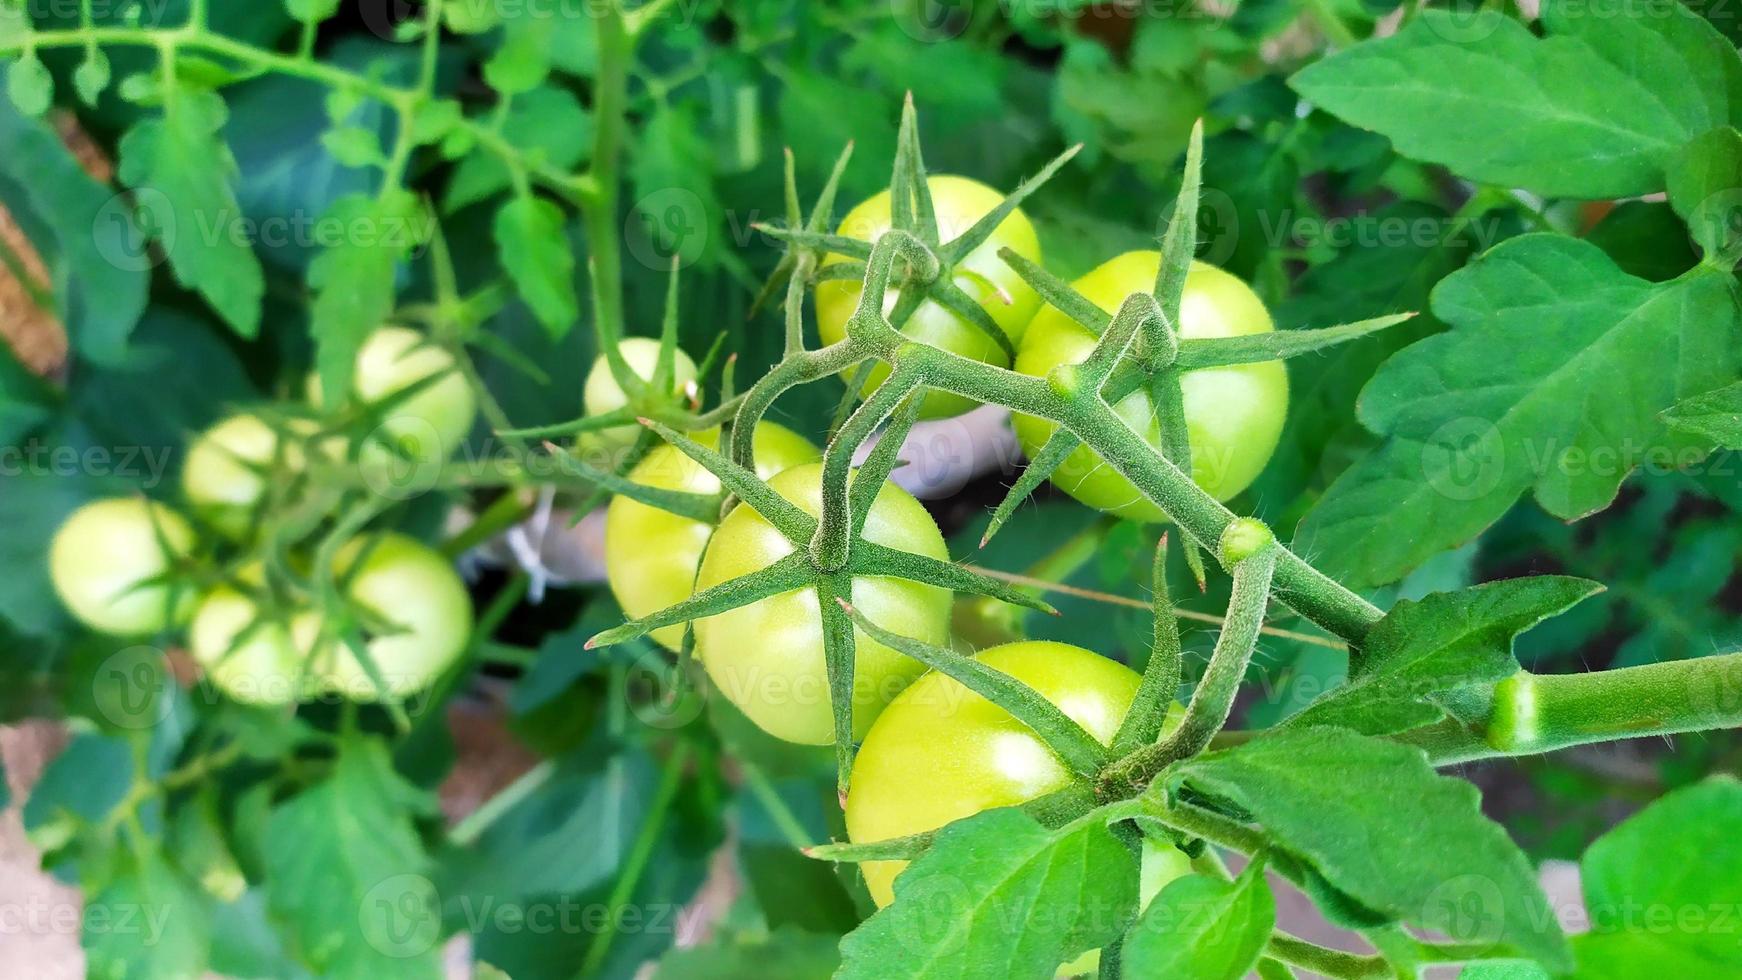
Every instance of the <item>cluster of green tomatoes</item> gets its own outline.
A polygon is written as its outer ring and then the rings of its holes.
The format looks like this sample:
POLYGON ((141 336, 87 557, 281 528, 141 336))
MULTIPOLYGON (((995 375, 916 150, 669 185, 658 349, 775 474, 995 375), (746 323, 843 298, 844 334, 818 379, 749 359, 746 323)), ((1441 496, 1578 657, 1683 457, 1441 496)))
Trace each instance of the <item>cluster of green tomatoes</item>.
MULTIPOLYGON (((985 809, 1020 804, 1070 785, 1071 774, 1038 737, 1001 708, 861 632, 855 637, 854 734, 861 742, 848 785, 846 820, 851 840, 868 843, 925 832, 985 809)), ((834 738, 819 598, 804 588, 694 622, 695 655, 717 689, 766 732, 794 743, 827 744, 834 738)), ((609 507, 606 540, 609 584, 628 616, 641 617, 786 558, 795 546, 754 509, 738 506, 716 527, 618 496, 609 507)), ((926 300, 901 329, 910 338, 1035 377, 1087 357, 1097 338, 1088 330, 1042 300, 997 254, 1006 247, 1039 264, 1038 236, 1025 214, 1015 209, 988 240, 957 263, 955 283, 982 304, 1018 351, 1013 365, 988 334, 941 305, 926 300)), ((1255 480, 1276 447, 1287 414, 1288 385, 1284 366, 1276 361, 1196 370, 1181 378, 1194 481, 1221 500, 1234 496, 1255 480)), ((1140 676, 1125 666, 1084 648, 1051 642, 1018 642, 981 650, 977 659, 1031 686, 1104 743, 1110 741, 1136 697, 1140 676)), ((1184 340, 1268 332, 1274 326, 1261 300, 1244 282, 1219 269, 1197 262, 1187 277, 1178 326, 1184 340)), ((885 629, 936 645, 950 645, 951 595, 934 585, 865 576, 853 581, 853 606, 885 629)), ((753 434, 755 469, 771 488, 815 518, 821 511, 821 451, 789 429, 764 421, 753 434)), ((1131 520, 1162 521, 1164 514, 1087 446, 1079 448, 1052 476, 1058 488, 1088 505, 1131 520)), ((948 550, 936 524, 916 500, 891 482, 879 490, 862 535, 872 543, 948 561, 948 550)), ((1076 290, 1111 314, 1130 293, 1152 290, 1161 254, 1141 251, 1117 255, 1072 283, 1076 290)), ((946 241, 997 207, 1003 195, 968 178, 935 175, 928 180, 941 237, 946 241)), ((662 445, 632 471, 632 480, 670 490, 717 493, 717 478, 673 447, 662 445)), ((861 283, 822 276, 814 296, 823 342, 840 342, 860 301, 861 283)), ((838 233, 873 241, 893 223, 887 191, 849 211, 838 233)), ((1162 434, 1147 392, 1138 391, 1116 405, 1119 416, 1159 448, 1162 434)), ((1188 868, 1183 855, 1170 847, 1145 853, 1145 890, 1148 895, 1188 868)), ((901 861, 862 865, 873 899, 887 905, 901 861)), ((1053 432, 1053 423, 1019 415, 1013 423, 1026 451, 1033 457, 1053 432)), ((939 419, 976 407, 960 396, 928 391, 920 416, 939 419)), ((655 640, 677 651, 683 626, 655 630, 655 640)), ((857 381, 868 396, 889 374, 882 366, 857 381)), ((712 445, 718 433, 703 433, 697 440, 712 445)))
MULTIPOLYGON (((360 701, 424 689, 463 653, 473 624, 470 601, 448 558, 404 534, 366 532, 311 553, 278 547, 284 509, 322 511, 322 467, 336 464, 368 479, 406 464, 440 466, 471 431, 475 396, 450 355, 405 327, 379 329, 360 350, 350 402, 325 412, 314 384, 306 416, 230 416, 192 442, 181 476, 188 515, 135 497, 98 500, 77 510, 57 532, 50 556, 55 587, 75 617, 104 633, 138 637, 184 627, 188 649, 214 687, 244 703, 285 704, 329 693, 360 701), (348 412, 369 434, 356 438, 323 421, 348 412), (338 596, 338 617, 322 586, 338 596)), ((1071 775, 1044 743, 1006 711, 861 633, 855 644, 854 737, 862 741, 850 779, 845 818, 853 841, 875 841, 921 833, 988 808, 1019 804, 1067 786, 1071 775)), ((834 740, 821 615, 814 589, 771 596, 693 623, 696 656, 718 691, 771 736, 819 746, 834 740)), ((605 516, 608 585, 628 617, 642 617, 786 558, 795 547, 752 507, 736 507, 715 525, 618 495, 605 516)), ((1026 215, 1014 209, 988 240, 957 263, 955 283, 984 307, 1018 352, 1013 364, 988 334, 928 299, 902 328, 914 340, 1036 376, 1088 356, 1094 334, 1042 300, 999 256, 1003 247, 1039 264, 1039 240, 1026 215)), ((1254 481, 1276 446, 1287 410, 1287 376, 1280 361, 1196 370, 1181 378, 1194 481, 1221 500, 1254 481)), ((1028 684, 1097 738, 1110 742, 1138 692, 1138 674, 1087 649, 1057 643, 1019 642, 982 650, 979 660, 1028 684)), ((1186 280, 1178 330, 1186 340, 1271 331, 1270 315, 1249 286, 1219 269, 1195 263, 1186 280)), ((869 575, 853 582, 854 607, 888 630, 936 645, 949 645, 952 597, 944 588, 869 575)), ((798 433, 766 420, 751 434, 756 472, 773 490, 816 518, 822 510, 821 450, 798 433)), ((1165 515, 1088 447, 1080 447, 1051 477, 1057 486, 1085 504, 1132 520, 1161 521, 1165 515)), ((950 553, 936 524, 913 496, 888 482, 870 507, 862 537, 883 546, 946 561, 950 553)), ((1110 313, 1128 294, 1151 289, 1161 260, 1158 252, 1131 252, 1111 258, 1072 285, 1110 313)), ((636 463, 628 478, 647 487, 707 495, 721 491, 716 476, 674 447, 661 444, 636 463)), ((969 228, 1002 201, 997 191, 964 177, 934 176, 928 183, 943 236, 969 228)), ((823 276, 814 296, 822 341, 839 342, 860 299, 860 283, 823 276)), ((585 380, 583 399, 590 416, 622 410, 630 401, 601 357, 585 380)), ((847 213, 839 234, 872 241, 892 225, 887 191, 847 213)), ((1159 447, 1162 432, 1146 391, 1138 391, 1115 407, 1127 423, 1159 447)), ((622 361, 645 381, 658 375, 659 343, 634 337, 621 343, 622 361)), ((863 868, 875 901, 888 904, 901 862, 867 862, 863 868)), ((1182 854, 1148 853, 1145 886, 1152 891, 1185 869, 1182 854)), ((678 350, 665 373, 674 389, 655 398, 692 395, 698 368, 678 350)), ((975 407, 962 397, 931 391, 920 414, 937 419, 975 407)), ((630 425, 587 433, 587 448, 621 450, 636 438, 630 425)), ((1054 426, 1020 416, 1013 421, 1025 450, 1036 454, 1054 426)), ((656 629, 652 639, 677 652, 684 627, 656 629)), ((854 380, 868 395, 888 374, 876 370, 854 380)), ((718 429, 688 433, 697 443, 718 445, 718 429)))
POLYGON ((396 532, 363 533, 319 547, 306 546, 343 500, 342 484, 354 473, 360 487, 388 491, 410 469, 439 467, 470 432, 476 412, 475 396, 450 355, 407 327, 386 326, 373 333, 359 350, 347 403, 324 410, 318 378, 309 378, 307 405, 233 414, 192 439, 182 465, 180 491, 186 511, 139 496, 101 498, 79 507, 57 531, 49 550, 51 581, 66 608, 97 632, 123 637, 155 637, 178 630, 210 685, 236 701, 265 707, 332 696, 357 701, 400 699, 425 688, 463 653, 473 625, 470 597, 448 558, 418 540, 396 532))

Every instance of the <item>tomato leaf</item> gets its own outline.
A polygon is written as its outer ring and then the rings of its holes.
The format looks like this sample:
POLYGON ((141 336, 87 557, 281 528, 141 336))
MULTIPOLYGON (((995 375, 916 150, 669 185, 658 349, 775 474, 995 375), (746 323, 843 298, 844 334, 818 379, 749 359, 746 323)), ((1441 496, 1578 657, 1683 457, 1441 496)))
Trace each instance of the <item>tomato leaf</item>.
POLYGON ((54 80, 49 70, 39 58, 32 54, 13 61, 6 68, 6 92, 12 104, 19 112, 28 117, 39 117, 45 114, 51 106, 54 94, 54 80))
POLYGON ((208 899, 156 851, 146 851, 135 856, 123 850, 120 872, 87 901, 83 914, 84 928, 81 932, 89 977, 123 980, 177 980, 204 975, 211 939, 211 914, 208 899))
POLYGON ((346 736, 329 778, 280 805, 272 812, 263 846, 268 900, 314 971, 323 977, 440 978, 441 917, 434 885, 426 875, 431 865, 414 828, 413 817, 430 812, 430 801, 395 772, 384 743, 367 735, 346 736))
MULTIPOLYGON (((540 87, 514 98, 501 129, 502 138, 531 157, 559 169, 568 170, 583 162, 589 155, 593 133, 592 117, 574 95, 566 90, 549 87, 540 87)), ((442 200, 443 209, 451 212, 490 197, 510 186, 511 176, 499 156, 490 152, 471 152, 459 161, 442 200)))
POLYGON ((236 165, 230 151, 218 136, 229 115, 223 99, 216 93, 183 85, 166 90, 163 116, 141 119, 120 139, 118 176, 138 193, 139 213, 151 219, 148 230, 167 256, 177 281, 201 294, 238 334, 252 338, 258 331, 264 287, 264 274, 248 240, 238 233, 244 216, 232 185, 236 165))
POLYGON ((394 309, 396 266, 409 250, 426 239, 426 217, 418 197, 403 188, 386 188, 378 197, 355 193, 337 199, 322 221, 339 231, 309 266, 308 281, 315 291, 310 330, 317 344, 317 364, 326 400, 339 405, 350 386, 356 355, 364 339, 390 316, 394 309))
POLYGON ((1429 9, 1392 37, 1365 42, 1306 67, 1291 82, 1304 97, 1346 121, 1385 134, 1404 156, 1445 165, 1469 179, 1553 195, 1594 199, 1632 196, 1664 190, 1664 169, 1675 152, 1695 136, 1730 122, 1742 106, 1742 67, 1735 50, 1708 22, 1672 0, 1630 0, 1600 13, 1574 0, 1549 0, 1541 13, 1548 37, 1536 38, 1524 24, 1493 10, 1470 14, 1429 9))
POLYGON ((1388 361, 1361 392, 1360 418, 1386 441, 1340 477, 1302 521, 1295 540, 1328 573, 1354 586, 1394 581, 1432 555, 1476 537, 1528 489, 1552 515, 1575 520, 1608 506, 1626 475, 1641 464, 1687 466, 1710 451, 1705 440, 1670 430, 1658 414, 1679 400, 1736 379, 1741 310, 1728 277, 1703 274, 1660 285, 1628 276, 1594 245, 1558 235, 1532 234, 1509 240, 1443 281, 1433 292, 1433 312, 1454 329, 1414 344, 1388 361))
POLYGON ((1280 851, 1365 908, 1390 918, 1446 933, 1458 941, 1492 945, 1495 955, 1525 955, 1556 967, 1569 963, 1567 947, 1528 860, 1503 829, 1482 815, 1478 790, 1467 782, 1438 774, 1420 750, 1331 728, 1287 729, 1270 732, 1244 745, 1198 757, 1175 768, 1168 784, 1227 800, 1249 813, 1280 851))
POLYGON ((561 208, 550 202, 529 194, 514 196, 498 211, 494 223, 494 231, 503 264, 521 296, 531 308, 552 339, 562 339, 580 316, 574 281, 575 258, 564 228, 564 214, 561 208))
POLYGON ((1472 685, 1499 681, 1519 670, 1511 649, 1516 635, 1602 590, 1598 583, 1571 577, 1538 576, 1498 581, 1453 592, 1434 593, 1419 601, 1401 600, 1369 633, 1349 683, 1326 694, 1288 722, 1295 727, 1327 725, 1349 728, 1367 735, 1391 734, 1440 721, 1448 712, 1438 701, 1439 696, 1472 685))
POLYGON ((1733 450, 1742 449, 1742 382, 1737 382, 1678 402, 1662 413, 1663 420, 1673 429, 1702 436, 1724 448, 1733 450))
POLYGON ((842 979, 949 976, 993 976, 1050 980, 1060 963, 1115 939, 1136 909, 1138 893, 1137 860, 1104 824, 1091 821, 1050 831, 1019 810, 1001 807, 952 824, 940 832, 932 849, 912 863, 895 881, 895 900, 842 940, 842 979))
POLYGON ((1687 223, 1692 236, 1704 251, 1710 264, 1726 268, 1733 267, 1742 249, 1742 227, 1738 227, 1738 213, 1742 211, 1742 133, 1730 125, 1706 132, 1688 143, 1671 161, 1667 176, 1669 201, 1687 223))
POLYGON ((1734 829, 1742 823, 1742 783, 1729 776, 1718 776, 1667 795, 1593 844, 1581 860, 1586 906, 1592 913, 1592 932, 1574 939, 1578 980, 1627 980, 1647 976, 1717 977, 1742 975, 1742 925, 1734 920, 1736 884, 1742 877, 1742 850, 1734 846, 1734 829))
POLYGON ((1237 881, 1225 882, 1195 874, 1175 880, 1159 893, 1125 937, 1121 966, 1126 975, 1136 977, 1190 977, 1196 980, 1240 980, 1250 973, 1270 939, 1275 920, 1275 902, 1263 876, 1263 862, 1253 862, 1237 881))

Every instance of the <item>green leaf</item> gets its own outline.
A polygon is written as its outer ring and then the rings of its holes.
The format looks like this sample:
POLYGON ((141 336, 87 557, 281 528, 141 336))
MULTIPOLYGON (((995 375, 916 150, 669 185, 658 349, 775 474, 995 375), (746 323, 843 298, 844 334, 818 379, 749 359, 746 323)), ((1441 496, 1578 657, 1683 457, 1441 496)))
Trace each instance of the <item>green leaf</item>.
MULTIPOLYGON (((593 133, 593 118, 570 91, 552 87, 540 87, 515 97, 501 126, 501 137, 529 158, 566 171, 585 161, 591 148, 593 133)), ((452 212, 492 196, 512 185, 509 171, 498 156, 489 152, 477 152, 466 155, 456 167, 443 198, 443 209, 452 212)))
POLYGON ((1701 459, 1710 448, 1703 440, 1670 430, 1658 414, 1679 400, 1736 379, 1739 308, 1729 277, 1705 274, 1659 285, 1626 275, 1594 245, 1561 236, 1535 233, 1506 241, 1441 283, 1433 293, 1433 312, 1454 329, 1419 342, 1390 359, 1361 393, 1360 420, 1386 441, 1339 478, 1303 520, 1295 538, 1328 574, 1354 586, 1392 582, 1430 556, 1474 538, 1530 489, 1547 512, 1575 520, 1608 506, 1626 475, 1642 463, 1683 467, 1701 459))
POLYGON ((0 445, 17 445, 52 416, 57 398, 54 388, 19 362, 9 343, 0 342, 0 445))
POLYGON ((334 16, 338 9, 340 0, 284 0, 286 9, 295 20, 306 23, 324 21, 334 16))
POLYGON ((86 106, 94 108, 111 81, 111 67, 107 55, 99 48, 92 48, 73 74, 74 86, 81 100, 86 106))
POLYGON ((1698 435, 1726 449, 1734 450, 1742 449, 1742 381, 1680 401, 1662 413, 1663 420, 1673 429, 1698 435))
POLYGON ((1671 205, 1686 222, 1692 236, 1704 251, 1710 264, 1728 269, 1742 256, 1742 174, 1742 133, 1730 125, 1712 130, 1692 140, 1671 161, 1667 176, 1668 194, 1671 205))
POLYGON ((1288 729, 1266 734, 1240 747, 1201 756, 1175 768, 1169 784, 1230 801, 1246 811, 1278 849, 1366 908, 1391 919, 1436 930, 1457 941, 1492 945, 1496 955, 1525 955, 1556 967, 1569 963, 1567 947, 1528 861, 1502 828, 1482 816, 1478 791, 1467 782, 1438 774, 1420 750, 1331 728, 1288 729))
POLYGON ((553 339, 561 339, 580 317, 574 279, 575 259, 565 229, 565 214, 558 205, 528 194, 514 196, 498 211, 494 224, 494 232, 502 261, 517 289, 553 339))
POLYGON ((1734 829, 1742 824, 1742 784, 1730 776, 1716 776, 1702 783, 1670 793, 1593 844, 1582 859, 1582 882, 1593 931, 1574 940, 1578 980, 1634 980, 1643 976, 1726 977, 1742 975, 1742 924, 1735 919, 1737 881, 1742 881, 1742 850, 1734 845, 1734 829))
POLYGON ((788 928, 755 938, 719 939, 707 944, 669 953, 660 960, 651 980, 823 980, 833 975, 840 962, 836 937, 788 928))
POLYGON ((552 37, 549 17, 528 17, 509 21, 504 26, 502 43, 483 67, 484 77, 488 84, 504 95, 516 95, 530 91, 543 83, 550 74, 552 37))
POLYGON ((1190 977, 1194 980, 1240 980, 1250 973, 1269 941, 1275 922, 1275 902, 1263 876, 1263 862, 1254 861, 1236 882, 1225 882, 1196 874, 1174 880, 1157 895, 1125 938, 1121 967, 1131 977, 1190 977))
POLYGON ((1419 601, 1401 600, 1375 625, 1363 643, 1358 666, 1349 683, 1326 694, 1288 722, 1295 727, 1322 725, 1345 727, 1367 735, 1391 734, 1439 721, 1448 713, 1438 700, 1446 694, 1471 685, 1501 681, 1520 669, 1511 649, 1517 634, 1603 590, 1600 584, 1583 579, 1555 576, 1536 576, 1493 582, 1453 592, 1434 593, 1419 601))
POLYGON ((139 193, 140 211, 153 219, 149 232, 167 254, 178 283, 198 291, 241 336, 253 337, 259 328, 264 282, 261 266, 245 236, 239 234, 243 215, 231 183, 235 168, 232 156, 218 135, 228 116, 223 98, 213 92, 181 86, 169 91, 162 117, 141 119, 122 137, 119 147, 119 177, 139 193))
POLYGON ((390 316, 395 306, 395 275, 398 262, 416 245, 427 239, 427 217, 416 194, 401 188, 388 188, 376 197, 354 193, 338 199, 322 221, 339 230, 309 267, 308 282, 315 291, 310 329, 317 345, 317 364, 326 397, 332 405, 342 402, 342 393, 349 389, 356 354, 364 339, 390 316))
POLYGON ((326 131, 321 138, 322 144, 338 162, 348 167, 380 166, 386 162, 377 133, 371 129, 355 126, 343 126, 326 131))
POLYGON ((1103 824, 1092 820, 1050 831, 1019 810, 1001 807, 949 825, 940 832, 932 848, 895 879, 895 900, 843 940, 840 979, 963 976, 1050 979, 1060 963, 1114 940, 1136 909, 1138 893, 1137 859, 1103 824))
POLYGON ((1459 973, 1459 980, 1551 980, 1549 974, 1540 967, 1533 964, 1516 962, 1506 963, 1485 963, 1473 964, 1459 973))
POLYGON ((350 735, 343 742, 329 778, 274 808, 264 842, 267 896, 274 913, 293 937, 303 958, 319 976, 363 980, 442 977, 439 950, 441 919, 434 885, 427 876, 431 865, 414 827, 413 818, 429 813, 431 802, 395 772, 384 742, 364 735, 350 735))
POLYGON ((1470 14, 1428 9, 1394 36, 1362 43, 1306 67, 1291 82, 1305 98, 1351 123, 1386 135, 1404 156, 1444 165, 1471 180, 1533 190, 1546 195, 1599 199, 1639 195, 1664 190, 1664 170, 1673 155, 1693 137, 1730 122, 1742 107, 1742 66, 1735 49, 1704 20, 1672 0, 1626 0, 1601 12, 1573 0, 1548 0, 1541 14, 1548 36, 1540 39, 1521 23, 1494 10, 1470 14))
POLYGON ((51 107, 54 93, 53 77, 41 60, 31 53, 12 62, 7 68, 6 77, 7 94, 13 105, 23 114, 30 117, 40 117, 51 107))
POLYGON ((93 980, 183 980, 204 975, 211 938, 210 902, 154 850, 134 856, 122 856, 122 870, 86 902, 81 933, 86 956, 87 976, 93 980))

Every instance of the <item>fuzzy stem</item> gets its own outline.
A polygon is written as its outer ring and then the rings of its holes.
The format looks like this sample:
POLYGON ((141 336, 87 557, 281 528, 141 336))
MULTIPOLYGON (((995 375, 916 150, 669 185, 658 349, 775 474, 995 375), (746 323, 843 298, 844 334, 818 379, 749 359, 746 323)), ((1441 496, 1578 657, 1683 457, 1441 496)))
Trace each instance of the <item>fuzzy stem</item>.
POLYGON ((1225 724, 1254 651, 1266 609, 1278 548, 1274 544, 1234 563, 1232 592, 1227 616, 1204 677, 1195 690, 1181 724, 1165 741, 1138 749, 1106 769, 1101 782, 1105 794, 1122 798, 1142 789, 1169 763, 1201 753, 1225 724))
POLYGON ((1483 720, 1472 727, 1454 719, 1394 737, 1424 748, 1436 766, 1496 757, 1533 755, 1618 738, 1657 736, 1742 726, 1742 652, 1589 673, 1548 675, 1521 672, 1493 686, 1490 706, 1483 720))

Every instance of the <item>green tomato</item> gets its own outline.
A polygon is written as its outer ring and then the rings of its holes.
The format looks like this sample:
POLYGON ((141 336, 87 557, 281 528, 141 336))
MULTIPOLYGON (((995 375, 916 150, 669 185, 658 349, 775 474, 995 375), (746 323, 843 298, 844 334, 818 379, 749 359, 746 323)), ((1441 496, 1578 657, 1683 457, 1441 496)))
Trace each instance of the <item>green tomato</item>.
MULTIPOLYGON (((987 809, 1018 805, 1069 786, 1073 774, 1039 737, 1003 709, 942 673, 928 672, 887 706, 865 737, 854 762, 845 813, 849 838, 857 843, 885 840, 930 831, 987 809)), ((1056 642, 1024 641, 986 648, 975 659, 1030 686, 1104 744, 1110 744, 1136 695, 1141 678, 1129 668, 1086 649, 1056 642)), ((893 881, 906 862, 872 861, 861 864, 871 896, 881 908, 893 900, 893 881)))
MULTIPOLYGON (((624 496, 614 497, 606 514, 605 549, 607 577, 611 590, 628 618, 641 618, 692 596, 697 571, 714 526, 656 508, 624 496)), ((702 494, 717 494, 721 485, 713 474, 671 445, 660 445, 628 474, 633 481, 652 487, 702 494)), ((754 430, 755 472, 764 480, 791 467, 820 460, 820 451, 806 439, 775 423, 763 422, 754 430)), ((658 643, 676 652, 682 644, 683 626, 679 624, 660 628, 651 634, 658 643)), ((718 429, 690 434, 698 442, 711 448, 718 446, 718 429)))
POLYGON ((192 552, 196 534, 184 516, 163 505, 132 497, 102 499, 87 504, 72 513, 53 536, 49 557, 50 580, 58 596, 75 617, 98 632, 126 636, 153 634, 185 620, 196 599, 190 588, 166 582, 140 584, 164 575, 172 565, 192 552))
MULTIPOLYGON (((469 594, 448 560, 433 549, 405 535, 391 532, 347 542, 335 556, 334 573, 344 585, 346 597, 366 610, 371 620, 394 627, 366 637, 366 652, 392 695, 399 699, 423 689, 457 660, 470 638, 474 619, 469 594)), ((375 701, 381 696, 377 685, 349 647, 342 642, 316 656, 323 687, 353 701, 375 701)), ((292 632, 299 645, 313 646, 308 634, 319 630, 318 613, 294 621, 292 632)))
MULTIPOLYGON (((364 405, 377 405, 430 377, 439 377, 408 398, 394 402, 361 451, 362 463, 373 468, 389 464, 433 466, 449 458, 470 433, 477 413, 476 399, 467 380, 448 351, 429 344, 419 331, 389 324, 378 329, 367 338, 358 352, 353 380, 353 393, 364 405)), ((310 375, 307 398, 318 407, 323 403, 318 375, 310 375)))
MULTIPOLYGON (((1257 479, 1276 447, 1287 415, 1288 376, 1281 360, 1190 371, 1180 380, 1195 483, 1221 501, 1233 497, 1257 479)), ((1181 336, 1187 340, 1269 333, 1274 326, 1261 300, 1243 281, 1213 266, 1194 262, 1187 276, 1180 312, 1181 336)), ((1052 477, 1053 483, 1083 503, 1124 518, 1143 521, 1164 521, 1164 513, 1085 445, 1069 455, 1052 477)), ((1096 338, 1086 329, 1048 304, 1030 322, 1014 368, 1020 372, 1043 377, 1056 365, 1081 362, 1093 347, 1096 338)), ((1152 290, 1159 266, 1159 252, 1137 250, 1116 257, 1074 282, 1076 290, 1105 310, 1114 312, 1129 294, 1152 290)), ((1139 390, 1122 400, 1114 409, 1127 424, 1154 445, 1160 445, 1160 428, 1147 393, 1139 390)), ((1057 426, 1045 420, 1019 415, 1013 420, 1020 442, 1031 457, 1040 450, 1057 426)))
MULTIPOLYGON (((802 744, 831 744, 834 736, 819 600, 814 588, 774 596, 696 622, 696 654, 719 690, 759 726, 776 737, 802 744)), ((939 645, 947 643, 952 595, 947 590, 898 578, 854 577, 852 602, 867 618, 896 633, 939 645)), ((710 540, 696 579, 697 592, 754 572, 794 552, 794 545, 752 508, 741 504, 728 514, 710 540)), ((948 549, 932 518, 912 496, 893 484, 883 486, 868 514, 863 537, 882 546, 948 561, 948 549)), ((883 707, 924 670, 922 664, 855 631, 856 661, 853 696, 855 736, 863 734, 883 707)), ((806 464, 784 471, 767 482, 777 492, 813 516, 821 514, 821 464, 806 464)))
MULTIPOLYGON (((620 410, 628 404, 629 399, 612 373, 607 359, 602 353, 596 360, 585 381, 583 395, 584 412, 590 417, 620 410)), ((651 381, 658 362, 660 342, 649 338, 631 337, 620 341, 618 350, 635 375, 645 381, 651 381)), ((640 428, 631 424, 588 432, 588 443, 608 451, 620 450, 634 443, 640 428)), ((672 395, 681 394, 698 379, 698 369, 692 359, 680 349, 674 349, 672 395)))
POLYGON ((189 626, 188 649, 213 686, 234 700, 254 705, 277 706, 303 699, 309 692, 304 674, 307 647, 298 647, 288 623, 261 619, 261 610, 253 599, 230 587, 220 587, 202 600, 189 626))
MULTIPOLYGON (((1037 263, 1042 259, 1038 238, 1027 216, 1018 208, 1000 223, 989 238, 958 264, 955 284, 980 304, 1014 345, 1041 302, 1035 292, 997 254, 1004 246, 1037 263)), ((919 306, 901 330, 905 336, 983 362, 1007 367, 1009 362, 1001 347, 975 325, 929 299, 919 306)), ((1001 203, 1005 196, 988 186, 965 177, 943 175, 928 177, 941 239, 946 242, 962 234, 1001 203)), ((816 312, 821 340, 829 345, 845 338, 847 322, 859 304, 862 287, 858 281, 826 280, 816 286, 816 312)), ((844 217, 838 234, 873 242, 892 226, 891 193, 886 190, 861 203, 844 217)), ((976 406, 974 401, 948 392, 928 391, 921 414, 925 419, 960 415, 976 406)), ((867 396, 889 375, 888 365, 879 362, 868 373, 861 392, 867 396)), ((891 288, 884 299, 885 314, 894 307, 899 290, 891 288)), ((847 260, 836 254, 825 260, 825 266, 847 260)))
MULTIPOLYGON (((255 512, 267 490, 268 473, 278 453, 278 433, 258 415, 245 413, 232 416, 209 428, 191 443, 181 472, 184 497, 197 513, 227 537, 240 540, 248 533, 255 512)), ((282 463, 293 472, 306 463, 301 445, 294 443, 285 447, 282 463)), ((306 429, 293 423, 298 432, 306 429)), ((308 423, 306 431, 312 431, 312 423, 308 423)))

